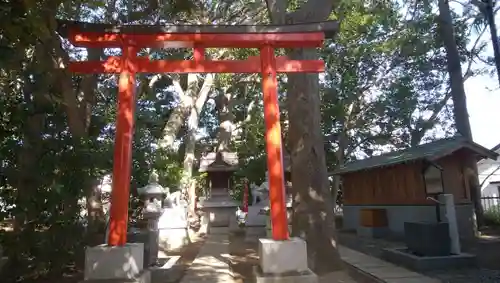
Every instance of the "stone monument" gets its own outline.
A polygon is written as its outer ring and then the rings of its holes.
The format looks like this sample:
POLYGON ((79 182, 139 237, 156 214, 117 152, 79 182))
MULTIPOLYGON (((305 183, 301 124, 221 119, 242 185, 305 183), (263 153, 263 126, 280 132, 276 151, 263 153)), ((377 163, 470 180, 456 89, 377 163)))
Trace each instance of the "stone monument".
POLYGON ((180 248, 189 242, 188 223, 188 214, 187 201, 183 199, 181 191, 176 191, 166 197, 163 211, 158 221, 159 235, 159 242, 163 250, 175 250, 180 248))

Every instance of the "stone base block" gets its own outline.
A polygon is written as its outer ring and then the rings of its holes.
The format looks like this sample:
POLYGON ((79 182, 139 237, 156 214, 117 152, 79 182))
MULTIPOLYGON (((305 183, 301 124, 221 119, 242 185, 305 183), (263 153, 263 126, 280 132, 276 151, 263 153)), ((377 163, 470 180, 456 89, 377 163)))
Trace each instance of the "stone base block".
POLYGON ((236 225, 237 226, 235 213, 236 211, 236 207, 211 207, 209 208, 204 208, 208 218, 209 224, 212 227, 228 227, 236 225), (235 223, 230 223, 233 222, 235 223))
POLYGON ((276 275, 285 274, 291 272, 296 272, 300 273, 308 270, 306 242, 299 238, 291 238, 286 241, 277 241, 270 239, 259 239, 259 261, 263 274, 272 274, 276 275))
POLYGON ((266 274, 262 272, 262 269, 256 266, 254 269, 254 275, 256 279, 255 283, 318 283, 318 276, 309 269, 303 272, 292 272, 285 274, 278 275, 272 274, 266 274))
POLYGON ((93 247, 87 247, 85 253, 85 264, 84 279, 86 280, 137 280, 140 276, 143 270, 144 254, 144 243, 128 243, 123 246, 115 246, 101 245, 93 247))
POLYGON ((159 240, 160 250, 165 251, 170 251, 177 250, 188 244, 189 244, 190 240, 188 230, 187 228, 170 228, 166 229, 159 229, 159 240))
POLYGON ((477 266, 476 256, 471 254, 463 253, 457 255, 439 256, 418 256, 409 252, 407 248, 396 248, 394 249, 384 249, 382 254, 383 258, 390 262, 403 266, 416 271, 440 270, 445 269, 473 268, 477 266))
POLYGON ((357 227, 357 233, 358 235, 363 237, 378 238, 382 238, 388 236, 390 232, 388 228, 386 227, 366 227, 361 226, 357 227))
POLYGON ((152 275, 150 270, 143 270, 139 275, 133 278, 127 279, 93 279, 81 281, 80 283, 150 283, 152 282, 151 277, 152 279, 152 275))

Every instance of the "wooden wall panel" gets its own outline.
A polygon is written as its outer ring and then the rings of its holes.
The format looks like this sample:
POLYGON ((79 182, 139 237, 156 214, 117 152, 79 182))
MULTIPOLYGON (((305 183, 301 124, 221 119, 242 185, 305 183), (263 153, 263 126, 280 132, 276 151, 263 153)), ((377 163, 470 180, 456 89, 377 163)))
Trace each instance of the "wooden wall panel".
POLYGON ((427 203, 423 191, 423 180, 420 176, 417 164, 398 165, 371 170, 361 171, 343 175, 344 201, 345 204, 360 205, 381 204, 423 204, 427 203))
MULTIPOLYGON (((347 205, 372 205, 433 204, 426 199, 424 179, 421 173, 422 162, 414 162, 412 163, 402 164, 369 170, 361 171, 343 175, 344 203, 347 205)), ((463 172, 463 151, 456 154, 445 157, 436 162, 443 167, 443 179, 445 192, 453 194, 457 203, 465 203, 470 202, 470 194, 468 186, 464 179, 463 172)))
POLYGON ((464 154, 468 154, 463 151, 459 151, 453 155, 442 158, 437 162, 444 168, 443 172, 444 192, 453 194, 457 203, 466 203, 470 202, 470 195, 468 183, 466 182, 464 174, 464 154))

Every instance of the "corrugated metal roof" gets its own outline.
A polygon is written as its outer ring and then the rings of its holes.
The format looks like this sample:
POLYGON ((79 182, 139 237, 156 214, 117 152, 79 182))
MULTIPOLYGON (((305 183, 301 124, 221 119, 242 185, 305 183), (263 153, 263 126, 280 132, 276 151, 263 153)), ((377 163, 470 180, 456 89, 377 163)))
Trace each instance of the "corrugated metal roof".
POLYGON ((336 175, 341 175, 347 173, 364 170, 393 165, 424 159, 435 160, 453 153, 462 148, 467 148, 478 154, 479 157, 496 159, 498 154, 488 149, 461 136, 454 136, 456 137, 447 138, 424 144, 398 151, 391 152, 365 159, 349 162, 337 170, 332 173, 336 175))

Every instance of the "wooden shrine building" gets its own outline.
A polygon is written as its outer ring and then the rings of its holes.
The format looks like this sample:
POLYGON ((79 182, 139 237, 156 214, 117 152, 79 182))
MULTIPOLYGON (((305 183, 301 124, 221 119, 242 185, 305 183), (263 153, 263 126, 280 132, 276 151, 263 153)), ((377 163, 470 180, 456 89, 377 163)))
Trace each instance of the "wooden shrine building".
POLYGON ((436 222, 441 216, 440 208, 430 198, 437 199, 440 193, 453 194, 455 199, 459 230, 462 237, 472 236, 473 230, 472 222, 473 210, 470 191, 473 175, 471 170, 466 169, 465 159, 472 157, 475 161, 485 158, 497 159, 498 154, 460 136, 456 136, 424 144, 404 150, 397 151, 347 163, 332 174, 341 176, 343 192, 343 212, 344 216, 343 225, 345 229, 357 229, 361 226, 385 226, 394 234, 402 234, 404 230, 404 222, 411 222, 426 221, 436 222))

